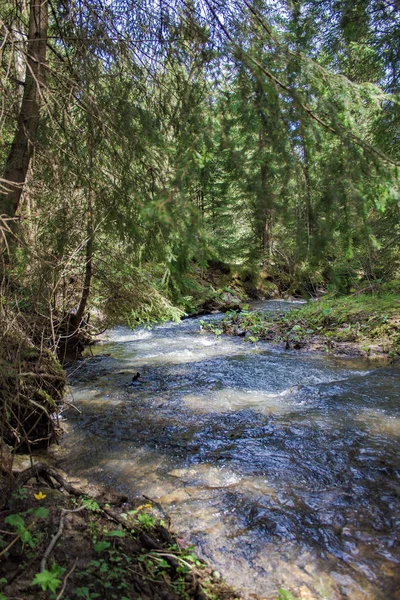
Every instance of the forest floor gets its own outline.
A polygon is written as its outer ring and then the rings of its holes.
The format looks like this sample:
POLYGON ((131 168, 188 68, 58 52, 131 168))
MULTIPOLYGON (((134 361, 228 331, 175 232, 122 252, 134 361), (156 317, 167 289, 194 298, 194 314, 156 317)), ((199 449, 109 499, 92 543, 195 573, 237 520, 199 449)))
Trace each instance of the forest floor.
POLYGON ((373 358, 385 357, 394 359, 400 355, 400 284, 392 284, 387 287, 382 286, 378 291, 359 293, 343 297, 336 297, 328 295, 287 312, 268 313, 259 311, 229 311, 223 320, 215 324, 204 324, 203 327, 217 334, 226 334, 244 336, 251 342, 262 340, 282 344, 288 349, 302 349, 310 351, 325 351, 337 355, 349 355, 373 358))
POLYGON ((147 501, 129 501, 127 497, 98 488, 81 480, 69 482, 65 475, 43 463, 37 463, 38 477, 29 469, 18 474, 11 493, 6 500, 0 513, 0 599, 29 600, 93 600, 97 598, 103 600, 236 600, 241 596, 223 583, 219 573, 197 559, 191 548, 187 548, 170 533, 167 523, 159 518, 157 506, 147 501))

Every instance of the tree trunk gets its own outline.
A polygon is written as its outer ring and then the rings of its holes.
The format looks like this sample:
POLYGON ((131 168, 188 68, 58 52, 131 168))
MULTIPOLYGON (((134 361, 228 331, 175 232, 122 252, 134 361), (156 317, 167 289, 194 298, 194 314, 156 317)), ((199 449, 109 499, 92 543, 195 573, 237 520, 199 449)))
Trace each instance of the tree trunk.
POLYGON ((261 206, 263 209, 262 249, 264 258, 270 255, 271 251, 270 225, 271 223, 271 206, 272 202, 271 193, 268 187, 268 166, 265 159, 266 139, 266 129, 265 116, 260 110, 259 150, 262 160, 260 167, 261 206))
POLYGON ((311 238, 313 234, 313 220, 312 197, 312 192, 310 174, 310 160, 305 129, 302 117, 300 117, 299 135, 301 140, 303 157, 303 161, 301 163, 304 177, 305 193, 306 225, 307 235, 307 249, 310 249, 311 238))
POLYGON ((80 327, 84 314, 89 296, 93 271, 93 258, 94 228, 93 216, 94 208, 94 192, 91 178, 93 174, 93 133, 92 120, 90 115, 88 115, 88 153, 89 161, 88 165, 89 171, 89 184, 88 195, 87 218, 87 235, 85 259, 85 274, 83 287, 80 302, 74 320, 77 330, 80 327))
POLYGON ((94 236, 93 221, 93 190, 90 188, 88 199, 87 226, 86 258, 85 271, 85 277, 80 302, 76 313, 74 316, 74 322, 77 328, 79 328, 82 322, 90 291, 93 270, 92 266, 93 260, 93 240, 94 236))
POLYGON ((48 5, 47 0, 30 0, 30 6, 29 27, 24 90, 15 136, 5 166, 3 178, 6 182, 5 186, 6 190, 0 195, 0 214, 9 217, 14 217, 17 211, 37 137, 37 131, 39 122, 42 88, 45 81, 46 53, 48 18, 48 5))
POLYGON ((264 108, 264 103, 267 99, 260 83, 257 81, 256 94, 256 107, 259 119, 259 132, 258 149, 260 160, 260 183, 258 195, 258 207, 257 211, 258 227, 262 249, 262 255, 263 263, 270 256, 271 250, 271 232, 270 227, 271 223, 272 203, 272 195, 269 184, 268 177, 268 167, 266 155, 267 141, 267 134, 269 125, 264 108))
MULTIPOLYGON (((84 316, 90 292, 93 270, 94 225, 94 191, 91 182, 89 184, 88 196, 86 230, 87 234, 85 252, 85 273, 82 291, 80 301, 76 313, 71 313, 67 315, 67 319, 62 323, 62 327, 58 349, 58 356, 62 363, 72 360, 76 360, 81 354, 85 346, 90 342, 90 338, 85 332, 85 327, 84 316)), ((89 151, 89 163, 92 168, 92 149, 90 146, 89 151)))

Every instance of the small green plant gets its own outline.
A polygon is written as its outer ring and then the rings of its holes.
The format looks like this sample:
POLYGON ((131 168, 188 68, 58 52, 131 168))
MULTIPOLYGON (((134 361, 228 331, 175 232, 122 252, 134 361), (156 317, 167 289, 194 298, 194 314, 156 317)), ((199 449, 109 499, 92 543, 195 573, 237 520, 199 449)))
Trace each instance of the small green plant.
MULTIPOLYGON (((200 327, 200 328, 210 332, 211 333, 218 337, 223 333, 225 332, 225 328, 224 324, 229 320, 225 318, 221 321, 216 321, 206 322, 201 320, 199 321, 200 327), (222 328, 221 326, 222 323, 222 328)), ((236 312, 236 311, 233 312, 233 317, 231 318, 235 318, 236 312)))
POLYGON ((65 568, 62 567, 56 564, 53 564, 51 570, 45 570, 41 572, 36 574, 31 584, 32 585, 37 585, 41 587, 43 591, 49 590, 54 593, 61 584, 61 579, 58 579, 65 573, 65 568))
MULTIPOLYGON (((112 543, 101 541, 96 543, 94 547, 97 552, 104 552, 103 556, 90 561, 86 569, 77 573, 78 578, 86 585, 80 586, 74 590, 76 597, 83 598, 87 600, 91 600, 100 597, 104 597, 104 594, 99 594, 91 589, 95 584, 97 590, 100 586, 103 591, 114 589, 124 592, 130 587, 125 579, 130 569, 132 558, 118 548, 113 547, 112 543), (94 584, 92 579, 95 575, 97 583, 94 584)), ((111 536, 115 538, 121 536, 111 536)))
POLYGON ((148 514, 149 513, 144 513, 139 515, 138 515, 137 519, 141 525, 145 528, 151 528, 155 526, 156 520, 153 516, 148 514))
MULTIPOLYGON (((2 588, 2 586, 7 584, 7 579, 3 577, 3 578, 0 579, 0 585, 2 588)), ((4 593, 0 592, 0 600, 8 600, 4 593)))
POLYGON ((182 559, 191 564, 199 568, 203 568, 205 566, 204 565, 193 552, 193 547, 190 547, 185 550, 181 550, 180 555, 181 559, 182 559))
MULTIPOLYGON (((31 531, 38 520, 47 518, 49 511, 46 507, 40 507, 36 509, 30 509, 24 512, 8 515, 4 520, 5 524, 10 525, 15 530, 16 536, 16 540, 20 539, 23 544, 28 544, 32 549, 36 546, 38 539, 32 535, 31 531), (28 514, 32 514, 33 518, 27 525, 25 518, 28 514)), ((6 548, 3 552, 7 550, 6 548)))
POLYGON ((19 487, 19 488, 15 490, 12 494, 12 497, 17 500, 23 500, 27 499, 28 496, 28 492, 27 488, 23 487, 19 487))
POLYGON ((105 535, 109 537, 115 537, 124 538, 126 534, 125 533, 125 532, 119 529, 115 530, 105 532, 105 535))
POLYGON ((96 512, 100 510, 100 507, 98 503, 94 500, 91 498, 87 497, 82 499, 82 506, 84 506, 87 510, 91 511, 96 512))
POLYGON ((111 543, 107 541, 102 541, 104 540, 97 542, 94 545, 94 550, 99 553, 104 551, 111 547, 111 543))
POLYGON ((74 591, 74 595, 78 598, 82 598, 85 600, 94 600, 98 598, 100 598, 100 594, 93 592, 87 587, 77 587, 72 591, 74 591))
POLYGON ((277 600, 296 600, 296 598, 289 592, 285 590, 281 589, 279 589, 278 592, 277 600))
POLYGON ((5 518, 5 523, 13 527, 17 535, 23 543, 27 543, 30 547, 34 548, 35 544, 33 540, 32 535, 27 526, 24 519, 21 514, 11 514, 5 518))

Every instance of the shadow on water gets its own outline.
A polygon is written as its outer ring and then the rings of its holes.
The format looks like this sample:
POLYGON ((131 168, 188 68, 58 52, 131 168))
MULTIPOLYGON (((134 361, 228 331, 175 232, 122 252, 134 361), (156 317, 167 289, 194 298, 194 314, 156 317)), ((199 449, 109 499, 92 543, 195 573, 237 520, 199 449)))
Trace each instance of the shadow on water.
POLYGON ((65 441, 62 462, 68 470, 131 492, 156 498, 171 516, 175 530, 223 572, 229 582, 262 598, 275 598, 277 588, 291 589, 301 598, 324 598, 381 599, 400 598, 399 549, 400 503, 400 369, 392 368, 372 370, 367 362, 283 352, 258 343, 257 348, 241 340, 199 335, 197 321, 133 333, 125 329, 114 330, 108 343, 97 351, 111 355, 93 357, 71 376, 72 392, 82 415, 68 414, 70 429, 65 441), (138 369, 141 374, 139 381, 129 384, 138 369))

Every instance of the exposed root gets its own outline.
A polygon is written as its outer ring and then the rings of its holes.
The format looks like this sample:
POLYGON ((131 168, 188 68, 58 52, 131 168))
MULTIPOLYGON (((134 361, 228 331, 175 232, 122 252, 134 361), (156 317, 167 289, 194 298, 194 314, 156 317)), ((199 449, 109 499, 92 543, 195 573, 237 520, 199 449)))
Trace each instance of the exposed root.
POLYGON ((75 561, 72 567, 68 573, 66 575, 64 579, 62 587, 56 599, 56 600, 60 600, 63 594, 64 594, 68 579, 71 576, 75 569, 77 564, 77 560, 79 559, 75 559, 75 561))
POLYGON ((28 448, 33 445, 48 444, 57 439, 57 427, 52 417, 58 410, 63 398, 66 382, 66 377, 65 373, 51 352, 44 347, 35 345, 28 326, 17 315, 13 319, 10 315, 0 314, 0 428, 0 435, 6 443, 16 448, 24 447, 28 448))
POLYGON ((54 548, 57 542, 61 536, 63 532, 64 526, 64 519, 67 513, 76 513, 81 511, 85 509, 85 506, 82 506, 76 509, 68 509, 62 508, 61 511, 59 525, 57 532, 53 536, 48 546, 47 547, 40 564, 40 569, 42 573, 46 569, 47 565, 47 560, 54 548))
POLYGON ((57 470, 44 463, 37 463, 32 466, 22 471, 16 480, 14 486, 16 489, 26 484, 32 478, 37 478, 42 475, 46 475, 52 477, 56 481, 70 494, 76 496, 82 496, 83 492, 79 490, 66 481, 57 470))

